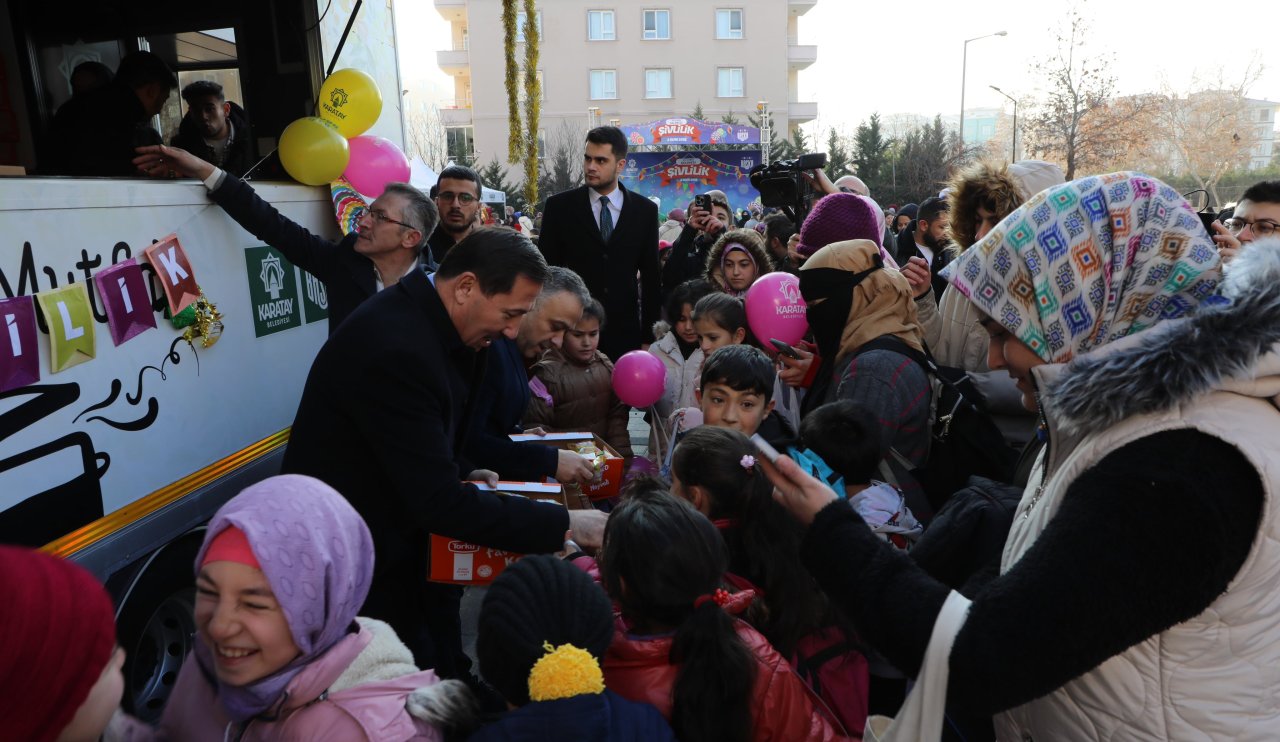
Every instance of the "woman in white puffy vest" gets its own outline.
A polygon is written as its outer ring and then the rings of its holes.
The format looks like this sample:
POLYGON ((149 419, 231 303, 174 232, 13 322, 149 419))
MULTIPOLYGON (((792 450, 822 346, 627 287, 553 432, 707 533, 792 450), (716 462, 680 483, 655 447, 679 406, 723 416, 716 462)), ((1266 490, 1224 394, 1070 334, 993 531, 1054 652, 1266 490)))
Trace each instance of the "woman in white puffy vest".
MULTIPOLYGON (((1280 525, 1273 499, 1280 471, 1280 240, 1257 241, 1221 276, 1215 247, 1190 206, 1165 184, 1134 173, 1116 173, 1051 187, 1017 210, 948 268, 948 281, 978 307, 991 338, 989 365, 1009 371, 1031 409, 1039 409, 1047 445, 1029 482, 1004 549, 1000 576, 975 597, 949 656, 948 704, 971 713, 993 713, 998 740, 1275 739, 1280 732, 1280 525)), ((806 564, 871 644, 907 673, 917 673, 947 589, 874 537, 849 507, 783 457, 773 474, 780 498, 809 528, 803 548, 806 564)))

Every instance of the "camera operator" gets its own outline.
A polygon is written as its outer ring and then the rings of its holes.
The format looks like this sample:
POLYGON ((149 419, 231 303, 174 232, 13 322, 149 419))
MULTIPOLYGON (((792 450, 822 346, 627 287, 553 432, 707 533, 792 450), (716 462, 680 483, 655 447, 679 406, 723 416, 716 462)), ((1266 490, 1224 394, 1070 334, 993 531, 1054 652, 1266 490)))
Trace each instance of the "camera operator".
POLYGON ((792 236, 797 234, 798 230, 788 217, 781 213, 774 213, 764 218, 765 230, 764 234, 767 248, 779 270, 794 274, 798 273, 799 264, 789 247, 789 243, 792 236))
POLYGON ((724 231, 733 226, 732 213, 726 196, 722 191, 712 190, 697 197, 688 209, 685 225, 671 247, 669 257, 662 271, 663 301, 675 287, 687 280, 701 277, 706 268, 706 257, 710 248, 724 231))

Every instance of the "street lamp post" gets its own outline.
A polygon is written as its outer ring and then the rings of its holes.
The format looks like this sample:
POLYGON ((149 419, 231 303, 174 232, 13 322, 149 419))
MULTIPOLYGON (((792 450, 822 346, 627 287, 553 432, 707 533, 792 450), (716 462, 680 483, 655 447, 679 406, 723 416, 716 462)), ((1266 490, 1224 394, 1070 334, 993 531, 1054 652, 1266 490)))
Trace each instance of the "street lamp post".
POLYGON ((1011 163, 1017 161, 1017 136, 1018 132, 1017 125, 1017 115, 1018 101, 996 86, 990 85, 989 87, 1012 102, 1013 106, 1012 148, 1011 157, 1011 163))
POLYGON ((962 153, 964 150, 965 144, 963 136, 964 128, 965 102, 965 81, 967 70, 967 46, 970 42, 996 36, 1007 36, 1007 31, 1001 31, 965 40, 963 44, 962 63, 962 85, 959 130, 959 142, 962 153))

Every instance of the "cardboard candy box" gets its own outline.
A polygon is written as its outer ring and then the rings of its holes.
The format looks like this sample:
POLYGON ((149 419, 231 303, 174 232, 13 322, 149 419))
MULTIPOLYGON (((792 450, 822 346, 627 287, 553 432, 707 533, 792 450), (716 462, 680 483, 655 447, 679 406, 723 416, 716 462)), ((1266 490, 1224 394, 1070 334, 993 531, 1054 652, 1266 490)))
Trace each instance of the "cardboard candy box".
MULTIPOLYGON (((488 585, 510 564, 524 555, 477 545, 456 539, 432 534, 430 538, 430 563, 428 579, 432 582, 463 585, 488 585)), ((527 497, 545 502, 549 506, 565 506, 565 489, 556 483, 517 482, 500 482, 496 488, 480 482, 472 482, 480 489, 527 497)))
POLYGON ((620 492, 624 471, 625 460, 611 447, 600 438, 589 432, 559 432, 542 435, 530 434, 513 434, 509 436, 513 441, 537 443, 554 446, 561 449, 574 450, 578 446, 591 444, 599 455, 591 457, 598 473, 597 478, 579 488, 572 485, 566 485, 566 489, 571 490, 568 496, 572 500, 572 490, 580 489, 581 493, 591 500, 601 500, 618 496, 620 492))

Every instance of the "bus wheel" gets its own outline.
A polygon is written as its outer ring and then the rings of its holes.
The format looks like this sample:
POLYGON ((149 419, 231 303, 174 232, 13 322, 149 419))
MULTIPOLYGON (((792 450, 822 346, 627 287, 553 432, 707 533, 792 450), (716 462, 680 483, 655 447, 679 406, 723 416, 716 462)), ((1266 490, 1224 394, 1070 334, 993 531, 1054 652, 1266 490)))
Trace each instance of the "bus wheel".
POLYGON ((194 646, 194 594, 192 564, 201 542, 199 538, 188 538, 171 544, 158 554, 137 580, 121 608, 117 625, 119 642, 127 651, 124 675, 126 681, 124 699, 126 709, 142 720, 153 723, 157 722, 174 687, 182 664, 194 646))

